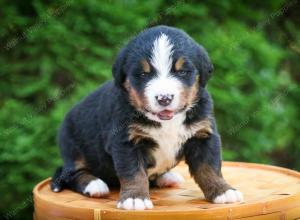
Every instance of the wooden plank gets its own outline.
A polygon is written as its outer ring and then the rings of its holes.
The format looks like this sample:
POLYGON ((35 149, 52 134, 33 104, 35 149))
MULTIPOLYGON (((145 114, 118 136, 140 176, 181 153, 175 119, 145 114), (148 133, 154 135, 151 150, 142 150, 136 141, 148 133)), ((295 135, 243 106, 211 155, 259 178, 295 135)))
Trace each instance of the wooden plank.
POLYGON ((296 219, 300 219, 300 207, 296 207, 298 208, 294 208, 286 211, 286 219, 294 219, 292 220, 296 219))
POLYGON ((277 212, 278 213, 273 213, 264 215, 254 216, 244 218, 236 219, 237 220, 281 220, 285 219, 285 215, 283 213, 277 212))

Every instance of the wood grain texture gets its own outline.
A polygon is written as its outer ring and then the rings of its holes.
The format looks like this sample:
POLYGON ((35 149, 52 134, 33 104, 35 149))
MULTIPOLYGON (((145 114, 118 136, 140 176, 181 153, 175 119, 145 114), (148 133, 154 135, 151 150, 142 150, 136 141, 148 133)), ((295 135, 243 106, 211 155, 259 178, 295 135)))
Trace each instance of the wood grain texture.
POLYGON ((107 197, 102 199, 94 198, 89 198, 69 190, 65 190, 59 193, 54 193, 50 190, 49 183, 49 179, 43 181, 34 188, 34 205, 35 209, 34 220, 76 220, 80 219, 87 220, 102 219, 100 220, 121 219, 126 219, 130 220, 141 219, 161 219, 165 220, 184 219, 248 219, 295 219, 300 218, 300 173, 295 171, 277 167, 264 165, 246 163, 228 162, 224 162, 222 170, 224 177, 228 183, 243 192, 245 199, 244 203, 227 204, 223 205, 210 203, 205 200, 203 194, 190 176, 186 165, 182 163, 174 169, 185 177, 186 181, 180 188, 151 188, 150 195, 155 207, 153 210, 141 211, 127 211, 116 209, 116 202, 119 196, 118 189, 111 189, 111 194, 107 197))

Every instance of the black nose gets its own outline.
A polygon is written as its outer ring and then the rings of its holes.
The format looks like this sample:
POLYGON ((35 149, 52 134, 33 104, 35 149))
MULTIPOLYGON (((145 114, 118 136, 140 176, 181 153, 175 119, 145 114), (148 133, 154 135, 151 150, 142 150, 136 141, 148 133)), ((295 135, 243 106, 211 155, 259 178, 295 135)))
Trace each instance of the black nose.
POLYGON ((174 97, 174 95, 167 94, 169 95, 161 95, 155 96, 156 99, 159 104, 159 105, 164 106, 164 107, 169 105, 172 101, 174 97))

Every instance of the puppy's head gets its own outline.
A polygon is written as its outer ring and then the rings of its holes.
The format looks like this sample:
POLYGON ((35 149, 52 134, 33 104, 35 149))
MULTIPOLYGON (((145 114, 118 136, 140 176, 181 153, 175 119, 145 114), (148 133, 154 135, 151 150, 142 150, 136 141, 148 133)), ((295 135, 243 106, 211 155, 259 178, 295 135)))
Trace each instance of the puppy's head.
POLYGON ((204 88, 213 70, 213 66, 204 48, 199 45, 185 33, 178 29, 165 26, 157 26, 144 31, 131 41, 119 53, 113 66, 113 74, 116 86, 123 87, 128 91, 130 103, 139 111, 143 112, 149 118, 156 121, 171 120, 173 116, 190 108, 197 99, 198 92, 200 88, 204 88))

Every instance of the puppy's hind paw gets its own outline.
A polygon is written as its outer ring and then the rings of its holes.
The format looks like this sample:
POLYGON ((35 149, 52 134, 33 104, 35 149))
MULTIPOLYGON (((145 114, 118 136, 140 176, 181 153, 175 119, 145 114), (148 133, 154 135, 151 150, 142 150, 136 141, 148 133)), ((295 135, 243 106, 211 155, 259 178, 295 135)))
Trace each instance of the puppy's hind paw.
POLYGON ((85 194, 90 196, 91 197, 103 197, 109 194, 109 189, 106 183, 100 179, 99 178, 94 180, 93 180, 89 182, 89 183, 85 188, 83 192, 85 194))
POLYGON ((140 210, 151 209, 153 208, 153 204, 151 200, 149 199, 132 198, 128 198, 122 202, 120 200, 117 204, 117 208, 121 209, 130 210, 140 210))
POLYGON ((228 190, 222 194, 216 197, 213 201, 213 203, 221 204, 228 203, 243 202, 243 195, 240 191, 232 189, 230 189, 228 190))
POLYGON ((163 174, 157 178, 156 183, 159 187, 174 187, 178 186, 184 182, 185 181, 183 177, 178 173, 176 172, 171 172, 171 171, 163 174))

